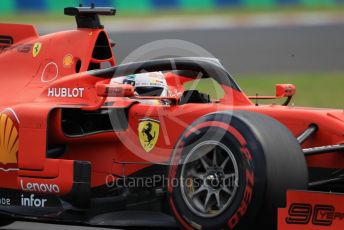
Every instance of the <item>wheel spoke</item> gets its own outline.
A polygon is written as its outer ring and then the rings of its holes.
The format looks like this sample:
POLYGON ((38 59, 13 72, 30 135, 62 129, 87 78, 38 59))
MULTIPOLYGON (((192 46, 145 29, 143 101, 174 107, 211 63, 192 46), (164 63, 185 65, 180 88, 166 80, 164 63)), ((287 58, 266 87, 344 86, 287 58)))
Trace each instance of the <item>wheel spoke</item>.
POLYGON ((214 147, 213 154, 213 166, 215 166, 216 168, 217 164, 217 149, 218 148, 214 147))
POLYGON ((204 191, 208 190, 207 189, 206 187, 202 185, 202 186, 197 189, 197 190, 190 194, 190 197, 193 198, 197 195, 204 191))
POLYGON ((224 180, 230 179, 231 178, 235 178, 235 173, 231 173, 229 174, 225 174, 224 176, 224 180))
POLYGON ((204 210, 207 211, 207 207, 209 203, 211 197, 213 193, 211 193, 208 189, 208 191, 204 204, 204 210))
POLYGON ((200 158, 200 160, 205 170, 207 170, 209 168, 209 164, 207 163, 206 159, 203 158, 206 156, 204 156, 200 158))
POLYGON ((223 187, 222 190, 223 191, 228 194, 231 195, 232 195, 232 191, 230 191, 227 187, 223 187))
POLYGON ((194 168, 190 170, 189 169, 188 176, 189 177, 191 177, 199 179, 204 180, 204 178, 205 174, 203 173, 201 173, 197 172, 194 168))
POLYGON ((227 158, 222 162, 221 167, 223 169, 225 169, 225 167, 230 159, 230 158, 228 155, 227 158))
POLYGON ((221 210, 223 206, 221 203, 220 196, 220 191, 217 191, 215 194, 216 201, 217 203, 217 207, 221 210))

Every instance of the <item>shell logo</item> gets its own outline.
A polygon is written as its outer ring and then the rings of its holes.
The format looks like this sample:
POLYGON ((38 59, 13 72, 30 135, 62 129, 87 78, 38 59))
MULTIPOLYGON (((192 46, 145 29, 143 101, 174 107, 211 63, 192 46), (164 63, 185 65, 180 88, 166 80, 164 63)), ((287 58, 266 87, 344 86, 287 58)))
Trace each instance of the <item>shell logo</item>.
POLYGON ((67 54, 63 59, 63 64, 64 68, 71 68, 74 63, 74 59, 73 55, 69 54, 67 54))
POLYGON ((0 114, 0 163, 5 164, 3 165, 10 164, 16 164, 17 162, 17 154, 19 147, 19 135, 17 126, 9 116, 5 114, 0 114))

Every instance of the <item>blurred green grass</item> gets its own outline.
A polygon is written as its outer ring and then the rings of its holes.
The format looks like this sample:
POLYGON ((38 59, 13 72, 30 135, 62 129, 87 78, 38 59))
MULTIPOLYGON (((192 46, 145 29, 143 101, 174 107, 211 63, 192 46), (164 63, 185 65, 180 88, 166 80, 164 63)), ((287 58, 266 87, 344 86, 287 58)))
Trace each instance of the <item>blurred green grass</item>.
MULTIPOLYGON (((275 85, 279 83, 288 83, 295 84, 297 88, 297 92, 292 102, 297 106, 306 106, 326 108, 337 108, 344 109, 344 73, 319 73, 313 74, 310 73, 306 74, 283 74, 261 75, 253 75, 236 77, 238 83, 246 94, 253 96, 257 94, 262 95, 275 95, 275 85)), ((280 101, 269 101, 269 103, 280 103, 280 101)), ((259 103, 263 103, 263 101, 259 101, 259 103)))

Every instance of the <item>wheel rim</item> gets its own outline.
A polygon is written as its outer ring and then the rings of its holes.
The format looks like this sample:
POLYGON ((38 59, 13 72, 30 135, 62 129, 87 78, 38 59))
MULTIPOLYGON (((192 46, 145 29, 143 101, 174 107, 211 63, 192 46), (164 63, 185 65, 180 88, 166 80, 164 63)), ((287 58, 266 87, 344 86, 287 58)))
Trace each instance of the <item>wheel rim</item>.
POLYGON ((231 204, 237 192, 239 177, 238 166, 232 151, 222 143, 217 141, 206 141, 197 145, 188 153, 182 166, 181 175, 181 189, 183 200, 192 212, 198 216, 209 218, 215 217, 223 213, 231 204))

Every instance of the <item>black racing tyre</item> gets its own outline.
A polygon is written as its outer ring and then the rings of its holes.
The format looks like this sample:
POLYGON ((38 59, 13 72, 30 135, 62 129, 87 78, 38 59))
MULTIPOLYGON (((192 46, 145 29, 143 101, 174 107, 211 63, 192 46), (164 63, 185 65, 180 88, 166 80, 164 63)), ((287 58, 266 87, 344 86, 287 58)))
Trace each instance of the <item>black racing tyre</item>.
POLYGON ((277 229, 277 209, 285 206, 287 190, 292 189, 303 190, 307 189, 308 179, 307 165, 301 148, 296 139, 286 127, 272 118, 256 113, 237 111, 235 112, 220 112, 203 116, 195 122, 183 133, 175 147, 171 160, 171 165, 169 171, 169 183, 168 190, 171 209, 177 220, 184 229, 257 229, 258 225, 261 229, 277 229))

